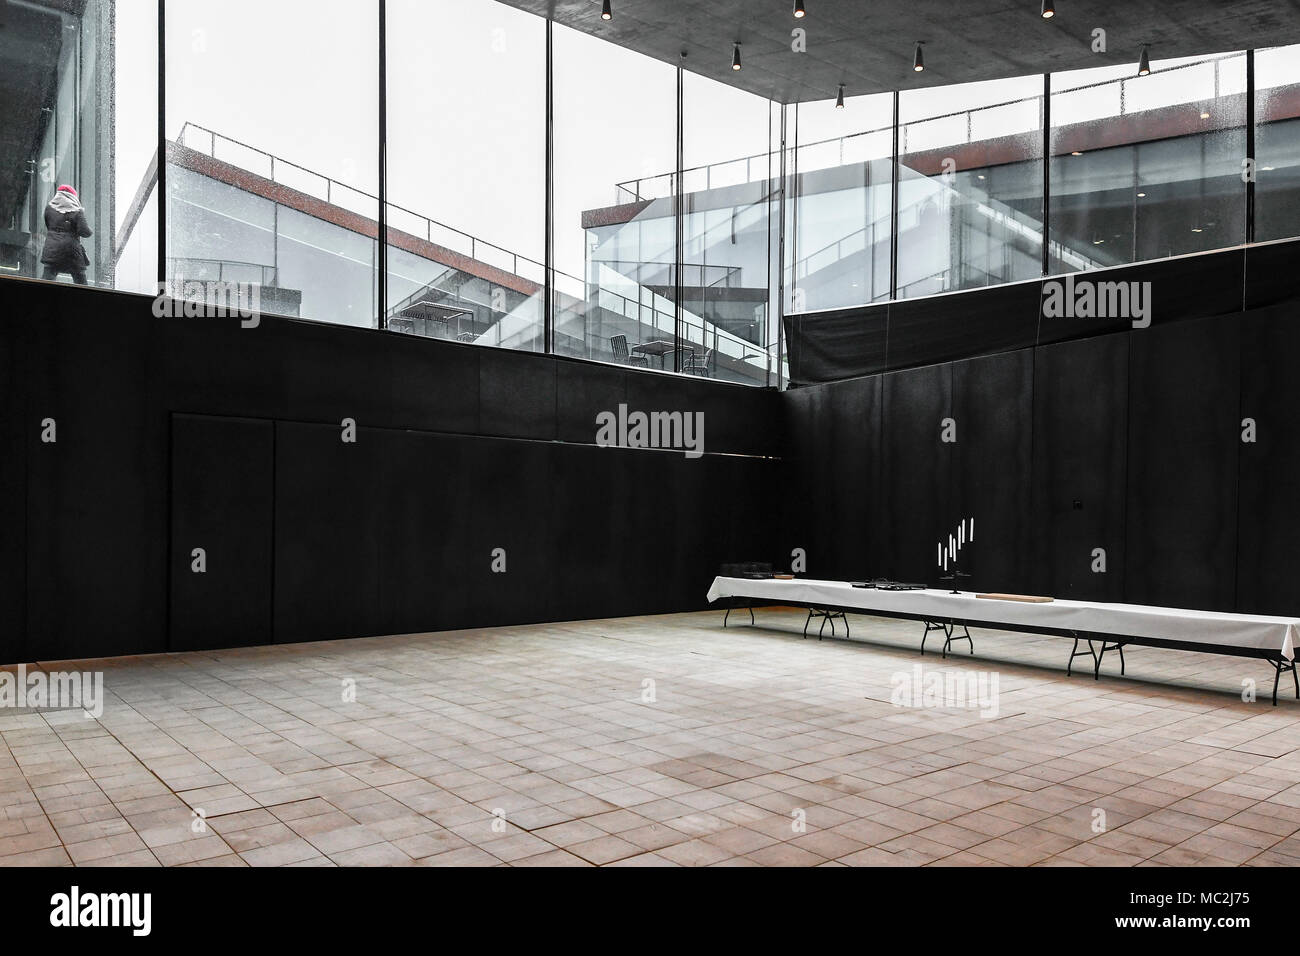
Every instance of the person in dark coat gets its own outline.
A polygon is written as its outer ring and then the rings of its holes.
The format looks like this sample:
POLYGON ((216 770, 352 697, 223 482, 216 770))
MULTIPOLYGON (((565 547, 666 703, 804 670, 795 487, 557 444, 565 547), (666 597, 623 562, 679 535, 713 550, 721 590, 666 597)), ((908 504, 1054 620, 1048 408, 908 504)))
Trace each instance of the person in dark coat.
POLYGON ((43 213, 47 234, 41 257, 43 266, 42 279, 54 280, 62 273, 69 273, 76 284, 87 285, 86 271, 90 261, 80 239, 93 235, 75 189, 70 185, 60 185, 43 213))

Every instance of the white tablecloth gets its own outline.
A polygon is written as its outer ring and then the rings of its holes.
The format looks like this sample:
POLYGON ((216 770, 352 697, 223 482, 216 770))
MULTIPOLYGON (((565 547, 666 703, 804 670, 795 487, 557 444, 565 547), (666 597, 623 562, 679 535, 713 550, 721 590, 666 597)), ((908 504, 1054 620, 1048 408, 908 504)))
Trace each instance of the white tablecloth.
POLYGON ((1276 652, 1289 661, 1294 659, 1300 620, 1267 616, 1147 606, 1058 600, 1048 603, 1030 603, 976 598, 972 591, 955 595, 943 590, 895 591, 855 588, 848 582, 801 579, 789 580, 716 577, 707 595, 710 602, 727 597, 818 607, 839 607, 936 619, 981 622, 993 628, 1000 624, 1137 637, 1276 652))

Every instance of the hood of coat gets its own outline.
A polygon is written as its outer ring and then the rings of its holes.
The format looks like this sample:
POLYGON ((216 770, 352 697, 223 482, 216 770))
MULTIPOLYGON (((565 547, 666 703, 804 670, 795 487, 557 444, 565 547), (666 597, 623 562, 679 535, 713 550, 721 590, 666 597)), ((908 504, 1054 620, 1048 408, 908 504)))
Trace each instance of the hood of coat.
POLYGON ((74 212, 82 210, 82 206, 78 198, 74 195, 65 191, 58 191, 50 201, 49 205, 60 213, 65 213, 74 212))

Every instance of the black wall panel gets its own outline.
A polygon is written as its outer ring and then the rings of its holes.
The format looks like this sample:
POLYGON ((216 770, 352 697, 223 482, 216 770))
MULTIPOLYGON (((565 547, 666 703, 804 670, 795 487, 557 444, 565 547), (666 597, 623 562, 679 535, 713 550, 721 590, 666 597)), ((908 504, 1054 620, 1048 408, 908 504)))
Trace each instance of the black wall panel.
POLYGON ((789 569, 793 549, 802 549, 806 557, 806 571, 810 577, 828 579, 833 577, 837 536, 836 525, 841 502, 825 490, 836 468, 833 440, 832 410, 834 406, 834 386, 824 385, 798 389, 785 393, 787 404, 788 455, 781 467, 784 485, 779 503, 789 536, 774 547, 771 555, 737 556, 737 560, 771 561, 776 568, 789 569))
POLYGON ((827 386, 831 400, 828 417, 831 444, 823 452, 823 493, 817 496, 834 504, 835 514, 827 516, 830 540, 826 542, 829 576, 835 579, 861 580, 879 576, 884 553, 883 517, 880 506, 881 466, 882 378, 875 376, 827 386))
POLYGON ((379 593, 383 611, 378 633, 408 633, 430 629, 434 625, 449 629, 470 625, 475 563, 487 563, 486 555, 476 553, 474 521, 477 496, 470 452, 473 440, 414 431, 386 431, 378 448, 382 450, 380 486, 374 503, 378 524, 379 593))
POLYGON ((387 350, 386 381, 373 383, 375 388, 387 390, 391 397, 391 415, 384 423, 399 427, 432 431, 472 434, 478 432, 479 414, 478 384, 480 373, 479 359, 482 349, 468 344, 442 342, 395 333, 385 333, 383 337, 387 350))
POLYGON ((895 301, 889 305, 888 368, 897 369, 930 364, 966 357, 1034 346, 1039 322, 1040 285, 1034 281, 980 290, 978 294, 961 293, 955 296, 939 296, 895 301))
POLYGON ((26 422, 20 422, 27 445, 27 656, 47 660, 162 651, 165 647, 167 526, 168 418, 159 401, 153 374, 158 343, 148 321, 117 323, 100 311, 105 296, 90 289, 64 287, 49 290, 49 320, 30 325, 25 350, 26 422), (56 421, 57 443, 42 443, 39 423, 47 417, 56 421))
MULTIPOLYGON (((580 586, 577 574, 570 574, 570 557, 578 557, 571 549, 583 535, 573 535, 557 515, 561 501, 574 501, 574 509, 587 523, 603 519, 598 511, 583 513, 579 503, 588 479, 566 475, 572 486, 559 487, 554 463, 571 448, 538 442, 475 439, 466 443, 465 460, 468 485, 462 503, 474 513, 473 542, 465 555, 469 570, 470 616, 474 625, 529 623, 553 619, 558 612, 553 602, 553 587, 567 578, 571 587, 580 586), (503 574, 491 571, 491 554, 494 548, 506 549, 507 571, 503 574)), ((582 617, 580 601, 566 609, 582 617)), ((598 453, 603 449, 575 448, 578 453, 598 453)))
POLYGON ((272 643, 272 586, 274 459, 274 425, 271 421, 175 415, 171 424, 171 514, 169 650, 178 651, 272 643), (205 569, 201 574, 194 571, 193 549, 203 549, 205 569))
POLYGON ((46 315, 27 313, 20 318, 12 315, 0 323, 0 409, 5 410, 0 416, 0 572, 0 658, 7 662, 27 661, 26 581, 27 547, 27 431, 40 427, 26 409, 26 393, 23 369, 24 358, 29 352, 30 323, 43 323, 46 315))
POLYGON ((647 451, 634 453, 611 448, 568 446, 554 458, 551 513, 555 531, 554 553, 558 562, 563 555, 563 563, 554 576, 554 616, 560 620, 610 616, 620 605, 620 563, 625 549, 635 549, 641 546, 634 533, 652 533, 659 521, 637 520, 637 516, 658 518, 675 506, 669 489, 628 484, 627 456, 655 454, 647 451))
POLYGON ((944 419, 952 417, 952 365, 938 365, 890 373, 883 377, 882 452, 882 576, 905 581, 936 583, 939 572, 936 560, 937 543, 956 524, 951 497, 951 474, 954 444, 941 441, 944 419))
POLYGON ((557 361, 557 436, 560 441, 582 444, 595 444, 597 432, 596 418, 599 413, 607 411, 617 415, 619 406, 627 402, 627 372, 625 367, 573 361, 557 361))
POLYGON ((803 384, 835 381, 880 373, 889 368, 887 350, 889 307, 887 303, 857 308, 784 316, 785 343, 791 381, 803 384))
MULTIPOLYGON (((953 417, 957 424, 958 441, 953 446, 952 488, 948 518, 949 531, 955 534, 959 521, 975 518, 975 540, 960 550, 960 570, 971 575, 959 588, 1022 593, 1029 587, 1031 524, 1030 514, 1032 435, 1033 350, 1023 350, 956 363, 953 367, 953 417)), ((937 555, 932 555, 934 574, 939 574, 937 555)))
POLYGON ((1129 408, 1126 599, 1133 602, 1192 608, 1233 609, 1235 601, 1238 456, 1240 447, 1238 323, 1201 319, 1131 333, 1129 408))
POLYGON ((380 572, 382 498, 385 459, 396 440, 383 429, 357 428, 356 443, 344 443, 338 426, 276 422, 274 619, 276 643, 284 643, 372 635, 381 631, 380 572))
POLYGON ((1241 399, 1237 433, 1240 483, 1238 517, 1237 608, 1262 613, 1300 615, 1300 590, 1297 566, 1300 560, 1300 498, 1296 484, 1300 469, 1300 418, 1296 409, 1296 391, 1293 379, 1296 358, 1300 355, 1300 317, 1292 306, 1280 306, 1245 316, 1241 324, 1241 399), (1241 419, 1252 418, 1255 426, 1254 442, 1242 441, 1241 419))
POLYGON ((1250 310, 1288 302, 1293 303, 1300 299, 1300 269, 1295 268, 1300 258, 1300 241, 1282 241, 1246 247, 1244 260, 1245 284, 1244 309, 1250 310))
POLYGON ((708 380, 649 373, 629 372, 627 376, 627 402, 629 411, 703 413, 704 452, 712 453, 770 455, 778 453, 782 432, 772 424, 779 414, 777 394, 739 385, 714 383, 708 380))
POLYGON ((555 358, 492 348, 479 350, 479 431, 488 434, 550 441, 556 438, 557 383, 555 358))
POLYGON ((1028 589, 1034 593, 1074 599, 1120 602, 1124 598, 1129 336, 1103 336, 1040 348, 1035 357, 1032 510, 1030 545, 1033 572, 1028 589), (1095 548, 1104 550, 1105 572, 1093 572, 1095 548))

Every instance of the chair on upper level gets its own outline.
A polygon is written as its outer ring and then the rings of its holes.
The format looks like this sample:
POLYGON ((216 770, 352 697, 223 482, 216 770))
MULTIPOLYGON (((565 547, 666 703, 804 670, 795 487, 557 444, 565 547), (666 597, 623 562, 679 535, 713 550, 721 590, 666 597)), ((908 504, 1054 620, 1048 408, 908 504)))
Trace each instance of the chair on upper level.
POLYGON ((648 358, 644 356, 631 356, 626 335, 619 334, 610 337, 611 348, 616 362, 636 367, 648 367, 648 358))
POLYGON ((704 377, 710 377, 712 373, 712 364, 715 353, 714 349, 710 348, 705 351, 703 358, 697 360, 692 352, 688 362, 683 365, 683 372, 704 377))

